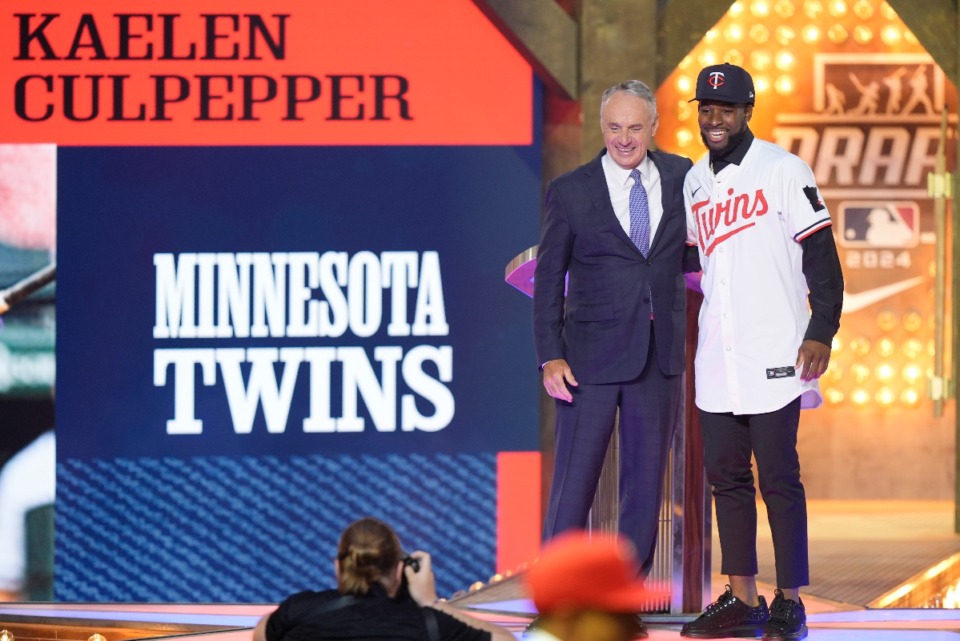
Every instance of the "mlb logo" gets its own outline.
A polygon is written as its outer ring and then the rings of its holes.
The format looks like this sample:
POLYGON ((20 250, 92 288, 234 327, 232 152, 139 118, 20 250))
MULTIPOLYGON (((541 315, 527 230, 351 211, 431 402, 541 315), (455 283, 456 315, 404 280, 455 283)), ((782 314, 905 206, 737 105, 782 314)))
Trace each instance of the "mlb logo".
POLYGON ((839 242, 846 247, 900 248, 915 247, 919 241, 919 224, 920 212, 917 202, 901 201, 842 201, 839 206, 838 212, 842 234, 839 242))

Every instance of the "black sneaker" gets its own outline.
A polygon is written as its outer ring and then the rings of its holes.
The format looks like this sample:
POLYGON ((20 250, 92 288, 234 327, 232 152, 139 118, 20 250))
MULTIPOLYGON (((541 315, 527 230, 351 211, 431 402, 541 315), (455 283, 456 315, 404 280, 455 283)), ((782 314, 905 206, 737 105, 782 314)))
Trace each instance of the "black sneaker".
POLYGON ((782 641, 804 639, 807 635, 805 609, 801 600, 798 602, 784 598, 782 591, 777 588, 770 610, 770 618, 764 628, 763 641, 782 641))
POLYGON ((728 584, 724 593, 715 602, 708 606, 698 618, 688 623, 684 624, 680 633, 682 637, 700 638, 749 637, 759 638, 764 632, 764 627, 770 617, 765 598, 760 595, 758 607, 752 607, 733 595, 728 584))

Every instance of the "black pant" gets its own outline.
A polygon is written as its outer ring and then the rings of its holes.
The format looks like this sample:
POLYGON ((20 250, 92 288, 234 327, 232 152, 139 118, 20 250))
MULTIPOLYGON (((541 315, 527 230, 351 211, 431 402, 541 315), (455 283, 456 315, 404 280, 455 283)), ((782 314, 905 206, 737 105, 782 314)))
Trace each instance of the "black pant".
POLYGON ((774 547, 778 588, 794 588, 809 584, 806 500, 800 477, 799 457, 796 449, 800 407, 800 398, 780 409, 766 414, 740 415, 700 411, 700 417, 707 477, 713 488, 722 558, 721 573, 727 575, 755 576, 758 571, 756 546, 757 530, 756 492, 751 463, 751 453, 756 457, 759 477, 759 487, 767 509, 774 547))
POLYGON ((557 418, 554 469, 543 534, 545 541, 570 528, 585 528, 619 408, 619 533, 633 541, 644 577, 654 564, 665 472, 682 399, 681 375, 663 375, 659 365, 655 340, 651 329, 650 349, 644 370, 638 378, 624 383, 602 384, 582 384, 571 388, 573 403, 557 401, 557 418))

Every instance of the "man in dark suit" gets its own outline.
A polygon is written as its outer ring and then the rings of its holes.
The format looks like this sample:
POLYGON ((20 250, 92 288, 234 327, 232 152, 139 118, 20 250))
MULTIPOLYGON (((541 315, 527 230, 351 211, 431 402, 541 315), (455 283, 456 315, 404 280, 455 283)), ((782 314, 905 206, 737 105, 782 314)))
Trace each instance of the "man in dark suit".
POLYGON ((686 294, 683 274, 686 232, 682 186, 692 161, 679 156, 648 150, 659 123, 654 94, 646 84, 631 79, 605 91, 601 100, 601 124, 606 148, 594 160, 552 181, 548 188, 534 280, 534 335, 545 390, 556 399, 555 463, 543 539, 567 530, 586 526, 608 444, 619 412, 620 458, 619 531, 634 543, 644 576, 652 566, 665 468, 682 399, 681 377, 685 359, 686 294))

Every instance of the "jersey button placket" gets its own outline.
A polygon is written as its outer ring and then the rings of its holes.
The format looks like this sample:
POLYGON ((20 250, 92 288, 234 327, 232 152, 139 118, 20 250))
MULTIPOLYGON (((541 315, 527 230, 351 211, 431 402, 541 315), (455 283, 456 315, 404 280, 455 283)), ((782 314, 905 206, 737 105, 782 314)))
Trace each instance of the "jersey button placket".
MULTIPOLYGON (((734 315, 732 307, 730 254, 725 246, 719 246, 715 254, 715 264, 719 277, 721 309, 721 338, 723 349, 722 355, 729 393, 732 406, 735 411, 739 408, 739 384, 737 372, 734 325, 733 321, 734 315)), ((735 242, 735 239, 729 239, 725 242, 735 242)))

